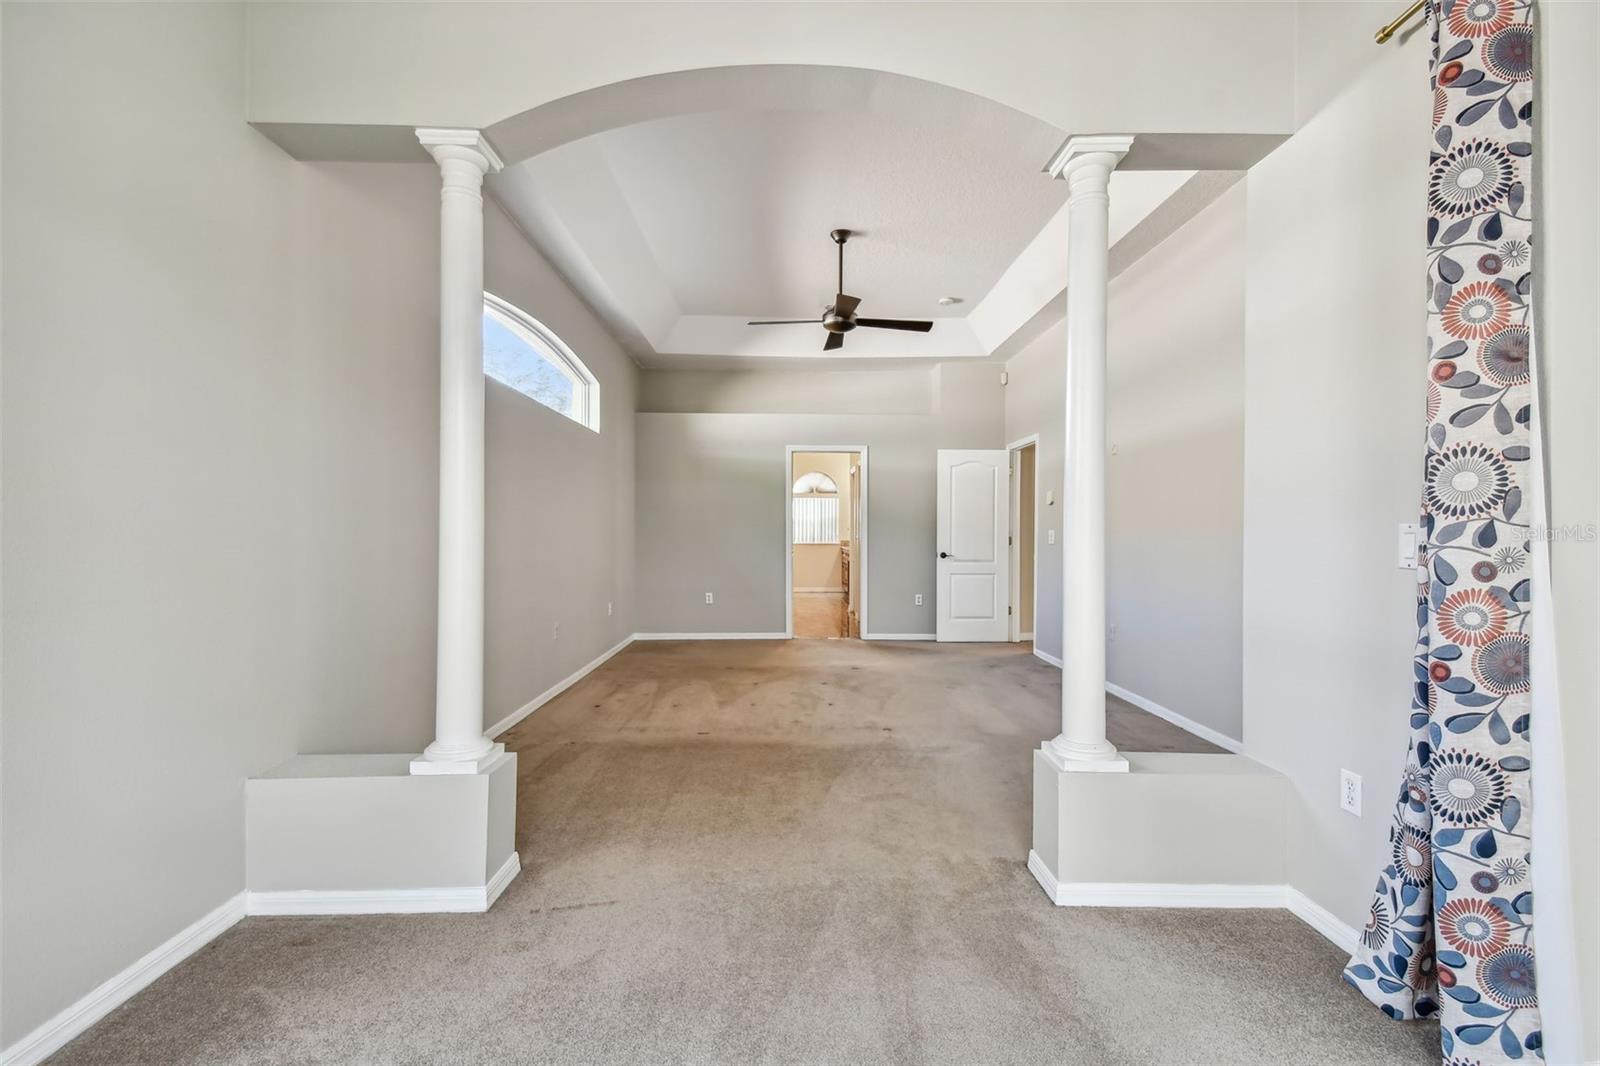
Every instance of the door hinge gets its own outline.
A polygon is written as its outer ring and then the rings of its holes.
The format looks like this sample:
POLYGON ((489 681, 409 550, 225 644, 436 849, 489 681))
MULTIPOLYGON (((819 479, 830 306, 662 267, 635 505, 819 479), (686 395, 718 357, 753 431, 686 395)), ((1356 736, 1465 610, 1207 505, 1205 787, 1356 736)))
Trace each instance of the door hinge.
POLYGON ((1012 536, 1008 535, 1008 546, 1012 546, 1014 542, 1012 536))
POLYGON ((1013 610, 1011 606, 1008 606, 1008 616, 1012 614, 1013 610))

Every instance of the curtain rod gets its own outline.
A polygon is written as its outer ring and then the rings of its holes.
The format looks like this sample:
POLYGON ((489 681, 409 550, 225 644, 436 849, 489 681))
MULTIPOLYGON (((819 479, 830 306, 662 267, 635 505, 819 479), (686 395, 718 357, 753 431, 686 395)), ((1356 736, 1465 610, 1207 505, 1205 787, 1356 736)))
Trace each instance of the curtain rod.
POLYGON ((1386 43, 1404 24, 1408 22, 1423 10, 1427 0, 1416 0, 1403 14, 1377 31, 1375 35, 1375 42, 1379 44, 1386 43))

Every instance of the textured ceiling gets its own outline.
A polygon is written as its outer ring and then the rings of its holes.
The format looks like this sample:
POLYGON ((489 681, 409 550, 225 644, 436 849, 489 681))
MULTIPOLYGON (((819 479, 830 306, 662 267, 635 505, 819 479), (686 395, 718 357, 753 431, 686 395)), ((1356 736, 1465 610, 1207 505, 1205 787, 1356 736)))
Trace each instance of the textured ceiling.
POLYGON ((795 112, 721 112, 663 119, 610 131, 594 138, 677 304, 684 314, 802 317, 817 313, 834 294, 835 250, 827 232, 838 226, 862 231, 846 251, 846 290, 863 298, 863 314, 898 317, 959 313, 987 293, 1008 265, 1065 200, 1065 183, 1053 182, 1038 169, 1060 139, 1054 129, 996 105, 982 122, 941 128, 874 114, 795 112), (936 301, 945 294, 965 298, 963 309, 942 309, 936 301))
MULTIPOLYGON (((829 68, 750 67, 700 73, 711 80, 686 99, 649 97, 657 117, 618 123, 607 106, 592 121, 601 131, 551 146, 488 178, 489 190, 643 366, 819 358, 824 334, 817 325, 750 327, 751 318, 817 319, 835 291, 835 247, 827 234, 838 226, 856 231, 846 250, 845 290, 861 299, 861 316, 933 319, 931 334, 859 329, 826 362, 988 357, 1057 297, 1065 286, 1066 185, 1041 172, 1064 138, 1054 127, 968 92, 879 72, 829 68), (938 305, 943 295, 962 299, 954 307, 938 305)), ((1182 185, 1191 171, 1147 170, 1114 175, 1110 226, 1113 243, 1182 185)))

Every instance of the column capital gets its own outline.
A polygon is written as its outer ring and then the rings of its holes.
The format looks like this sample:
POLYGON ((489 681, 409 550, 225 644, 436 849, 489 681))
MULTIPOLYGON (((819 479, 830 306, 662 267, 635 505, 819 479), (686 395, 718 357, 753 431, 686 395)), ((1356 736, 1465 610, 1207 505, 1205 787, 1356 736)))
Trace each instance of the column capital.
POLYGON ((420 143, 437 161, 442 162, 447 158, 466 158, 477 164, 483 173, 499 172, 505 165, 480 130, 461 128, 418 128, 415 132, 420 143))
POLYGON ((1077 135, 1068 138, 1051 159, 1045 168, 1052 178, 1065 178, 1085 163, 1098 162, 1108 171, 1114 168, 1129 151, 1134 141, 1134 135, 1077 135))

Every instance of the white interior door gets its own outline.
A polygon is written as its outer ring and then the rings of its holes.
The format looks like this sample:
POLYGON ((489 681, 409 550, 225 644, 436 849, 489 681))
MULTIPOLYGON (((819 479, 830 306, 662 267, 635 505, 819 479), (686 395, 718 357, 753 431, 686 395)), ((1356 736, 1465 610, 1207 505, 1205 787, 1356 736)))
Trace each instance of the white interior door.
POLYGON ((1006 642, 1009 636, 1009 458, 1006 450, 940 450, 937 454, 937 532, 936 636, 939 641, 1006 642))

